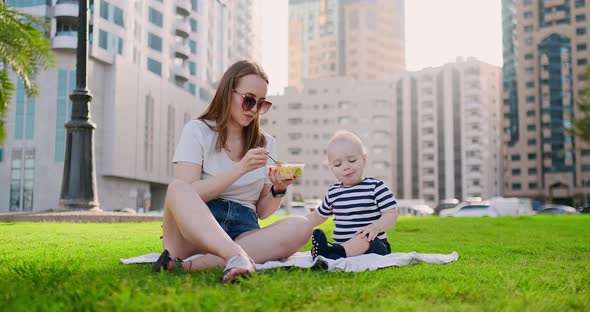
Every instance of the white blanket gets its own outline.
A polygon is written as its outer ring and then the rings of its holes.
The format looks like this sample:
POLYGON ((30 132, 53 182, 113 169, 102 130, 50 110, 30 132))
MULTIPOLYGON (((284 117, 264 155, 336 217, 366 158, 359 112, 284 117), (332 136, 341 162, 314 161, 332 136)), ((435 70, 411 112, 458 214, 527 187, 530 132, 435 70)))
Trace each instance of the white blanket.
MULTIPOLYGON (((413 252, 407 253, 393 253, 385 256, 374 254, 369 254, 352 257, 343 258, 336 260, 328 259, 320 256, 313 260, 309 251, 305 252, 299 252, 284 261, 271 261, 261 264, 256 264, 256 269, 261 270, 282 267, 321 268, 330 271, 359 272, 368 270, 371 271, 392 266, 403 266, 415 264, 422 262, 434 264, 446 264, 458 260, 458 254, 455 250, 450 254, 425 254, 413 252)), ((123 264, 144 263, 152 263, 156 261, 160 254, 158 253, 152 253, 136 257, 120 260, 123 264)), ((185 261, 195 259, 202 255, 196 255, 185 259, 185 261)))

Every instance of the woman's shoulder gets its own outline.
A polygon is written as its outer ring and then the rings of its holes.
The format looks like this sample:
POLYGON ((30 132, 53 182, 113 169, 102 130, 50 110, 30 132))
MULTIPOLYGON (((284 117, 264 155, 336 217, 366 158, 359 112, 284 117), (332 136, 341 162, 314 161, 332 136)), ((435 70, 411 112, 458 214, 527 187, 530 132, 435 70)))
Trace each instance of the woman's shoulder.
POLYGON ((184 127, 190 131, 194 131, 202 133, 205 133, 214 132, 215 122, 215 121, 204 120, 198 119, 192 119, 186 123, 184 127))

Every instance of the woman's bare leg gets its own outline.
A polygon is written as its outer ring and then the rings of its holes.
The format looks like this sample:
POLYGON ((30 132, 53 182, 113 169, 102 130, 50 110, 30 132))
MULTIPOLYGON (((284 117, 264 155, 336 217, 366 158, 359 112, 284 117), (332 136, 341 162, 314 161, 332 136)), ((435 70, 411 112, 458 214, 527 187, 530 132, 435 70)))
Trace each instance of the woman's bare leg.
MULTIPOLYGON (((236 243, 241 246, 256 263, 263 263, 268 261, 285 259, 291 256, 302 248, 309 240, 311 236, 313 228, 309 220, 304 217, 291 217, 278 221, 260 230, 255 230, 242 234, 236 239, 236 243)), ((185 270, 199 271, 210 268, 223 266, 225 262, 220 258, 211 254, 207 254, 196 259, 188 263, 184 263, 185 270)))
POLYGON ((211 213, 208 207, 203 201, 194 191, 189 184, 179 180, 175 180, 168 186, 163 221, 163 239, 165 248, 168 249, 173 257, 185 258, 198 253, 208 253, 216 255, 225 260, 224 263, 232 257, 236 255, 242 255, 247 257, 246 252, 227 235, 219 225, 211 213))

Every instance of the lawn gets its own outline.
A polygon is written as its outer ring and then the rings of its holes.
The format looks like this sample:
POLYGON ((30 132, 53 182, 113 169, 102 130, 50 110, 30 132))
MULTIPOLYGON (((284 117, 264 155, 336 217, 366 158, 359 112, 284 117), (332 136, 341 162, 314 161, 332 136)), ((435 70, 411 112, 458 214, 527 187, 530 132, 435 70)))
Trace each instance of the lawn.
MULTIPOLYGON (((394 252, 449 253, 454 250, 459 253, 459 261, 445 265, 423 264, 358 273, 329 273, 322 271, 299 269, 281 269, 259 272, 255 277, 238 285, 219 285, 221 269, 204 272, 150 274, 150 265, 122 265, 118 259, 160 251, 160 223, 94 224, 43 223, 0 223, 0 311, 38 310, 65 311, 70 310, 129 311, 158 310, 217 311, 295 311, 456 310, 516 310, 541 311, 590 310, 590 215, 573 216, 537 216, 513 218, 400 218, 398 225, 389 234, 394 252)), ((330 229, 331 224, 326 223, 323 229, 330 229)))

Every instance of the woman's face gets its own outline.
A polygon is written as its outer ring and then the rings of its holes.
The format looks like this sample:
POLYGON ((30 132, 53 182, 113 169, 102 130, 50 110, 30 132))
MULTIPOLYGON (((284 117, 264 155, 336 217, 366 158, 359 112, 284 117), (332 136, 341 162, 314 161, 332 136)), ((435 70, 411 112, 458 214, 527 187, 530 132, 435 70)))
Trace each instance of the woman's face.
POLYGON ((241 107, 244 99, 243 96, 250 96, 255 98, 259 102, 266 98, 267 90, 267 83, 263 78, 254 74, 247 75, 240 78, 234 91, 232 91, 231 97, 231 110, 230 108, 231 117, 230 122, 236 125, 243 127, 247 126, 258 117, 257 104, 248 111, 246 111, 241 107))

